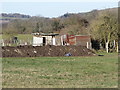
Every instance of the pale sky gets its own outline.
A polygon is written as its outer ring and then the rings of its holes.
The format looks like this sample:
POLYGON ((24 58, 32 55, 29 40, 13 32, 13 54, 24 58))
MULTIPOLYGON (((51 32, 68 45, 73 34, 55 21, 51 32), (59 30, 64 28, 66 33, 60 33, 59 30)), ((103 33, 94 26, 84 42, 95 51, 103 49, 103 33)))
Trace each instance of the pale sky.
POLYGON ((83 3, 81 0, 81 2, 77 0, 75 1, 77 2, 72 2, 76 0, 69 0, 71 1, 69 2, 64 2, 66 1, 60 2, 61 1, 57 2, 52 2, 55 0, 51 0, 51 2, 48 2, 49 0, 48 1, 44 0, 44 2, 40 1, 38 2, 35 0, 34 1, 33 3, 33 0, 29 0, 29 2, 23 2, 23 0, 20 1, 22 2, 14 2, 14 0, 9 0, 9 3, 8 0, 4 0, 4 2, 1 2, 2 7, 0 11, 1 11, 0 13, 16 13, 27 14, 33 16, 37 16, 35 15, 39 16, 38 15, 46 17, 57 17, 62 15, 66 13, 75 13, 88 12, 94 9, 98 9, 98 10, 102 9, 111 8, 118 7, 118 3, 117 0, 111 1, 108 2, 107 0, 94 2, 94 0, 91 1, 89 0, 89 2, 86 0, 83 3))
POLYGON ((119 0, 0 0, 0 2, 119 2, 119 0))

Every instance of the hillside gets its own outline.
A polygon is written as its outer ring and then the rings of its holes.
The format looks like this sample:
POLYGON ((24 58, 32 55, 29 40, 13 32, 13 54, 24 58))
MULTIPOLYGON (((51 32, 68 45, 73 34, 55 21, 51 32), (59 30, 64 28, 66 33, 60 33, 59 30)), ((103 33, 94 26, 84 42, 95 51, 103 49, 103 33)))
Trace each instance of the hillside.
POLYGON ((30 18, 31 16, 30 15, 26 15, 17 13, 12 13, 6 14, 8 13, 1 13, 0 15, 1 17, 0 18, 1 20, 5 20, 18 19, 30 18))
POLYGON ((49 18, 34 16, 27 15, 16 13, 11 14, 10 12, 10 14, 2 13, 0 19, 0 23, 4 24, 3 25, 3 33, 7 31, 10 32, 10 30, 17 32, 15 33, 24 34, 29 34, 35 32, 46 32, 44 33, 54 32, 62 34, 68 33, 69 34, 88 34, 89 32, 89 26, 90 26, 92 21, 96 19, 94 18, 98 18, 99 14, 105 13, 109 11, 110 12, 116 16, 117 18, 118 11, 117 13, 118 9, 116 8, 108 8, 110 9, 98 10, 93 10, 89 12, 81 13, 67 13, 59 17, 55 18, 49 18), (8 23, 9 21, 9 25, 8 23))
POLYGON ((14 20, 21 19, 23 20, 31 18, 31 16, 30 15, 26 15, 17 13, 8 13, 10 14, 5 13, 1 13, 0 16, 0 28, 2 25, 3 31, 5 26, 6 28, 7 26, 7 24, 12 21, 14 20))
POLYGON ((10 14, 5 13, 1 13, 0 16, 0 24, 4 24, 3 25, 8 23, 9 21, 19 19, 27 19, 31 17, 30 15, 26 15, 17 13, 8 13, 10 14))
MULTIPOLYGON (((72 13, 66 13, 63 15, 62 15, 59 17, 57 18, 67 18, 71 16, 78 15, 82 18, 84 18, 88 20, 88 21, 94 19, 98 14, 98 13, 102 12, 106 12, 109 11, 113 12, 117 14, 118 8, 110 8, 108 9, 98 10, 96 9, 89 12, 81 13, 76 13, 78 14, 72 13)), ((26 15, 18 13, 7 13, 9 14, 5 13, 1 13, 0 16, 0 20, 7 21, 15 19, 28 19, 32 17, 33 16, 27 15, 26 15)))
POLYGON ((89 12, 80 13, 74 14, 76 13, 67 13, 59 17, 62 18, 67 18, 74 15, 78 15, 82 18, 87 19, 87 21, 90 21, 97 17, 99 13, 101 13, 109 11, 115 14, 116 16, 118 13, 118 8, 107 8, 109 9, 98 10, 96 9, 89 12))

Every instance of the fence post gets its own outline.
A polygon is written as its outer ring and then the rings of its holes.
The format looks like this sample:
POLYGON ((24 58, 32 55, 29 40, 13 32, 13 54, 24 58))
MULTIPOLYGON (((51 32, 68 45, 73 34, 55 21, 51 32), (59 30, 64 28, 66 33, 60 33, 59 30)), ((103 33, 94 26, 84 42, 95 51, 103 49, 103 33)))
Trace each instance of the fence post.
POLYGON ((89 48, 89 43, 87 41, 87 48, 89 48))

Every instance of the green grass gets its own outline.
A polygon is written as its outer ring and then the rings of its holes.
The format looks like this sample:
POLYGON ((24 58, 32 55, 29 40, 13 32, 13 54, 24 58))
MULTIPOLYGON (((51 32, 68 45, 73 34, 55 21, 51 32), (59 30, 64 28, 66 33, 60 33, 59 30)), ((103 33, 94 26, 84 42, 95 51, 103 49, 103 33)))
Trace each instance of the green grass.
POLYGON ((18 34, 17 36, 19 40, 23 40, 27 41, 28 40, 32 40, 33 36, 32 34, 18 34))
POLYGON ((5 88, 117 88, 118 86, 118 58, 117 53, 112 53, 108 54, 104 53, 105 56, 101 56, 83 57, 38 57, 14 58, 3 58, 2 61, 3 66, 2 71, 3 69, 3 74, 2 78, 3 82, 2 87, 5 88))
MULTIPOLYGON (((31 34, 19 34, 14 36, 18 37, 18 40, 22 40, 27 41, 28 40, 32 40, 33 35, 31 34)), ((4 35, 0 35, 0 39, 10 39, 10 36, 8 35, 2 34, 4 35)))

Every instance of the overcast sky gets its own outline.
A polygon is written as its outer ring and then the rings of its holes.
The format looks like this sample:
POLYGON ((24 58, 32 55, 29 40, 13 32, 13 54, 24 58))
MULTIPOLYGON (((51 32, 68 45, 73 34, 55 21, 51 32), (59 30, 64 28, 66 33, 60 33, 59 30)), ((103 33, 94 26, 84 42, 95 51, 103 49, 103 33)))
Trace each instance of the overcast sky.
POLYGON ((2 7, 0 8, 2 9, 1 12, 2 13, 17 13, 26 14, 34 16, 38 15, 46 17, 57 17, 62 15, 66 13, 73 13, 88 12, 94 9, 98 9, 98 10, 102 9, 111 8, 118 7, 118 2, 114 0, 115 1, 108 1, 110 2, 103 0, 105 1, 101 1, 97 2, 93 1, 90 2, 90 0, 89 1, 89 2, 87 1, 85 0, 85 2, 77 2, 79 1, 73 2, 75 0, 73 0, 69 2, 48 2, 45 0, 47 2, 38 2, 35 0, 34 1, 34 2, 29 0, 29 2, 24 2, 21 0, 21 2, 16 2, 12 1, 10 2, 9 0, 9 2, 6 0, 3 1, 5 2, 1 2, 2 7))

